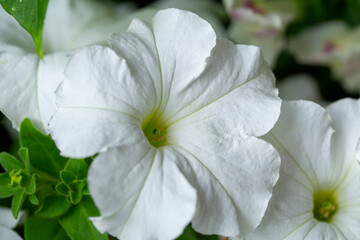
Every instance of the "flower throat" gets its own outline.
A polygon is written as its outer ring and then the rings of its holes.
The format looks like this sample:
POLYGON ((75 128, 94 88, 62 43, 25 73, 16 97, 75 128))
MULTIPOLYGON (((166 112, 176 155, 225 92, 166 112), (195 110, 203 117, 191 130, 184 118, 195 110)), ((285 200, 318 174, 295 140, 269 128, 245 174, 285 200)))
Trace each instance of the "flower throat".
POLYGON ((322 191, 324 192, 319 192, 314 194, 314 208, 313 210, 314 218, 322 222, 330 222, 332 218, 336 212, 338 207, 337 204, 336 199, 332 196, 334 196, 334 192, 326 191, 322 191))
POLYGON ((165 145, 166 145, 166 138, 167 128, 163 123, 161 116, 155 114, 145 119, 142 125, 142 129, 144 133, 150 144, 157 148, 161 147, 165 145))

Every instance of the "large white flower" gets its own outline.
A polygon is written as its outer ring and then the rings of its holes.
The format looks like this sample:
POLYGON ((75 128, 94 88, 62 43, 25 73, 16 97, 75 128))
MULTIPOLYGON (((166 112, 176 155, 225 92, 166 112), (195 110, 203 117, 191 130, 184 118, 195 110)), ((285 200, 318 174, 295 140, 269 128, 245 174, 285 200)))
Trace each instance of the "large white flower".
POLYGON ((230 27, 229 32, 231 38, 238 43, 255 45, 261 47, 266 61, 272 66, 274 65, 278 55, 285 45, 284 32, 287 26, 296 16, 296 6, 293 0, 288 1, 281 0, 271 1, 257 0, 223 0, 226 10, 227 10, 232 21, 230 27))
POLYGON ((10 209, 2 207, 0 207, 0 233, 1 239, 8 240, 22 240, 22 238, 14 231, 11 229, 15 228, 21 218, 21 216, 19 216, 17 220, 15 219, 14 218, 10 209))
POLYGON ((35 45, 29 34, 8 14, 0 7, 0 89, 5 89, 0 95, 0 110, 12 121, 15 128, 19 128, 20 124, 24 118, 29 117, 40 130, 46 131, 49 119, 55 110, 55 97, 54 92, 63 77, 63 70, 74 49, 91 44, 106 44, 110 35, 120 27, 113 21, 117 18, 109 6, 89 0, 50 0, 45 21, 43 35, 43 44, 44 56, 42 60, 37 57, 35 45))
POLYGON ((274 189, 273 196, 262 222, 255 232, 247 236, 245 240, 260 239, 337 239, 359 239, 360 235, 360 167, 356 162, 360 155, 356 153, 357 145, 360 134, 360 125, 358 119, 360 115, 360 100, 344 99, 329 106, 326 110, 313 103, 304 101, 284 102, 279 120, 270 132, 267 137, 280 153, 282 161, 279 181, 274 189))
POLYGON ((50 122, 51 133, 63 155, 80 158, 100 152, 90 167, 88 178, 90 192, 101 213, 101 217, 93 218, 94 225, 102 232, 107 232, 121 239, 174 239, 191 220, 193 228, 204 234, 220 234, 233 236, 252 231, 259 223, 265 211, 278 175, 279 160, 278 155, 271 145, 257 138, 269 131, 277 119, 280 111, 280 100, 277 96, 272 72, 263 60, 259 48, 251 46, 235 45, 225 39, 217 39, 209 23, 192 13, 174 9, 158 11, 150 26, 137 19, 133 20, 127 32, 112 36, 111 43, 113 50, 101 47, 90 47, 74 55, 65 71, 66 77, 57 91, 59 109, 50 122))

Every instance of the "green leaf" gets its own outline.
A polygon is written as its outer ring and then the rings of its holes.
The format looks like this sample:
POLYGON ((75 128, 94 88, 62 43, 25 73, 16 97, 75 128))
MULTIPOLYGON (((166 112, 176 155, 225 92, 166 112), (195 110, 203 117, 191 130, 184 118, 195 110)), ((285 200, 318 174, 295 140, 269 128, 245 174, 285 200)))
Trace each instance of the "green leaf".
POLYGON ((69 184, 76 179, 76 176, 70 171, 66 170, 62 170, 61 172, 60 170, 60 177, 63 182, 68 185, 69 184))
POLYGON ((62 183, 58 183, 55 187, 56 192, 62 195, 68 195, 69 191, 69 189, 65 184, 61 182, 62 183))
POLYGON ((5 152, 1 153, 0 154, 0 163, 2 167, 3 167, 6 172, 10 172, 15 169, 25 169, 25 168, 24 164, 13 156, 5 152))
POLYGON ((218 236, 214 235, 203 235, 199 233, 198 233, 192 229, 190 225, 186 227, 182 235, 177 238, 177 240, 218 240, 222 239, 218 236))
POLYGON ((26 186, 25 189, 26 194, 31 195, 35 193, 36 191, 36 175, 34 174, 32 174, 31 179, 29 185, 26 186))
POLYGON ((8 173, 4 173, 0 174, 0 199, 3 198, 7 198, 12 196, 21 191, 22 191, 22 188, 20 187, 13 187, 9 186, 10 181, 10 177, 9 177, 8 173))
POLYGON ((30 162, 28 149, 26 148, 20 148, 18 152, 18 153, 25 163, 26 168, 26 172, 29 176, 31 173, 31 167, 30 162))
POLYGON ((87 177, 88 167, 88 166, 84 159, 69 159, 64 169, 67 170, 72 171, 70 172, 74 173, 78 180, 79 179, 84 179, 87 177))
POLYGON ((79 203, 81 201, 82 197, 82 193, 79 191, 70 191, 70 199, 71 203, 75 205, 79 203))
POLYGON ((36 169, 46 173, 54 177, 59 178, 59 173, 64 167, 67 161, 67 159, 59 155, 59 151, 53 141, 50 137, 43 134, 35 128, 29 119, 25 119, 22 123, 20 129, 20 146, 28 148, 31 165, 36 169))
POLYGON ((89 217, 94 216, 98 216, 99 213, 90 197, 84 197, 82 201, 77 205, 72 207, 68 212, 68 213, 59 219, 60 224, 71 239, 82 240, 107 240, 108 238, 106 234, 102 234, 99 232, 97 230, 89 219, 89 217))
POLYGON ((46 11, 48 3, 48 0, 0 0, 0 2, 4 9, 17 20, 20 25, 28 32, 29 32, 33 39, 35 43, 39 57, 41 58, 43 57, 42 48, 42 33, 46 11))
POLYGON ((71 206, 71 205, 64 197, 53 195, 50 196, 45 198, 44 202, 42 206, 36 213, 36 215, 41 217, 48 218, 52 218, 60 216, 64 214, 68 211, 71 206))
POLYGON ((35 194, 29 196, 29 201, 34 205, 39 205, 39 201, 35 194))
POLYGON ((182 235, 177 238, 177 240, 197 240, 196 235, 196 234, 193 229, 189 226, 187 227, 186 227, 182 235))
POLYGON ((14 218, 17 219, 19 212, 21 209, 23 204, 26 197, 26 195, 25 191, 21 191, 16 194, 15 195, 12 200, 12 204, 11 208, 14 218))
POLYGON ((57 219, 43 219, 35 216, 31 216, 33 217, 28 218, 25 223, 25 239, 28 240, 71 240, 66 234, 58 222, 57 219))

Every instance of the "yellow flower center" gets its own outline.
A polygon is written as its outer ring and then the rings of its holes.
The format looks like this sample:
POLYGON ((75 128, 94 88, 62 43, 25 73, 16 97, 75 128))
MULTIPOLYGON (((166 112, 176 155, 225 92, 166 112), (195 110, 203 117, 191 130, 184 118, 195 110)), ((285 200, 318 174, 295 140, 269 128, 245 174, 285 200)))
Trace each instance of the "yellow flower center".
POLYGON ((167 137, 166 138, 167 130, 166 126, 164 126, 162 117, 156 114, 154 114, 145 119, 142 125, 142 127, 144 134, 148 140, 150 144, 157 148, 164 146, 167 142, 166 143, 167 137))
POLYGON ((313 210, 314 218, 315 218, 319 221, 326 222, 330 222, 332 218, 338 209, 337 204, 337 202, 334 196, 336 194, 332 191, 321 191, 314 194, 314 206, 313 210))

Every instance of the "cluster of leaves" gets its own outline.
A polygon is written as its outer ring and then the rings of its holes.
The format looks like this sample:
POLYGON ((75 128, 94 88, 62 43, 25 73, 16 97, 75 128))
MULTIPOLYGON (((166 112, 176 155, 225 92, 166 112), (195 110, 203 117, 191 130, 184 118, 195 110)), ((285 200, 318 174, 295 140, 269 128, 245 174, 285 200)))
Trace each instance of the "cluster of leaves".
POLYGON ((19 138, 20 142, 19 159, 7 153, 0 153, 0 164, 6 172, 0 174, 0 198, 5 198, 12 197, 12 211, 15 218, 17 218, 22 207, 27 210, 29 216, 26 220, 25 225, 25 239, 30 240, 35 239, 78 240, 84 239, 103 240, 109 239, 106 234, 100 234, 92 224, 88 217, 99 215, 98 211, 89 195, 86 179, 88 169, 91 159, 70 159, 60 156, 59 151, 50 137, 42 134, 32 124, 30 120, 25 119, 21 125, 19 138))

